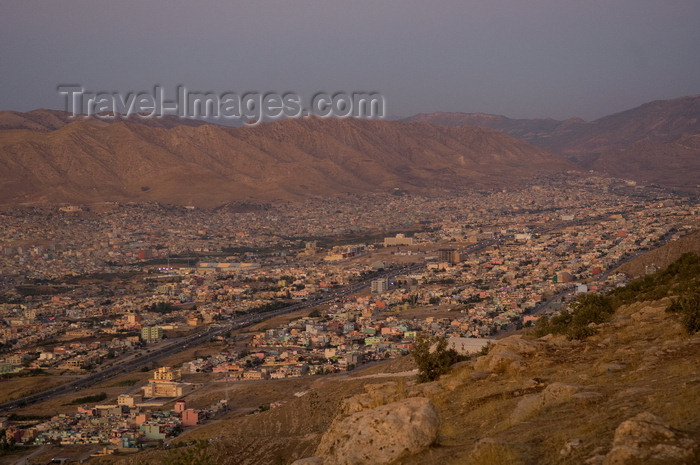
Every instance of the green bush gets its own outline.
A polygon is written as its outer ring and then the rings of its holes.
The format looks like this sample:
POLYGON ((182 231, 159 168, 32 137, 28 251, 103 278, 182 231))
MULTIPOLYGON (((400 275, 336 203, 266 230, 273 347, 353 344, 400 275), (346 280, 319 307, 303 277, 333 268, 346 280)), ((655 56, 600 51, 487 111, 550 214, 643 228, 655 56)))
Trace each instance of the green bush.
POLYGON ((690 252, 684 254, 666 268, 654 273, 632 281, 625 286, 611 291, 609 295, 613 300, 613 306, 616 308, 622 305, 642 301, 650 301, 657 300, 670 295, 679 295, 696 292, 700 284, 700 255, 690 252))
POLYGON ((91 395, 74 399, 74 400, 64 405, 70 406, 71 405, 75 405, 90 404, 99 402, 105 400, 109 396, 104 392, 95 395, 91 395))
POLYGON ((614 311, 611 300, 608 296, 593 294, 583 294, 578 298, 576 302, 572 303, 570 307, 573 311, 571 324, 574 326, 586 326, 592 323, 599 324, 609 320, 614 311))
POLYGON ((583 294, 564 311, 550 318, 541 317, 535 325, 534 333, 538 338, 548 334, 564 334, 570 339, 584 339, 598 332, 591 324, 600 324, 609 320, 617 307, 635 302, 657 300, 672 295, 678 296, 666 310, 679 314, 681 323, 689 333, 700 331, 700 256, 693 253, 685 253, 665 269, 632 281, 623 287, 612 290, 607 295, 583 294))
POLYGON ((432 381, 448 371, 451 366, 462 359, 454 349, 447 349, 447 342, 446 338, 430 337, 423 335, 419 335, 416 339, 411 354, 418 366, 419 373, 418 378, 419 383, 432 381), (430 350, 434 346, 433 351, 430 350))
POLYGON ((611 299, 607 296, 592 294, 581 294, 577 300, 571 304, 568 311, 564 311, 556 315, 551 318, 543 317, 538 320, 535 326, 535 336, 541 337, 547 334, 564 334, 570 339, 577 339, 582 340, 598 332, 590 324, 599 324, 609 320, 614 311, 611 299))
POLYGON ((671 304, 666 309, 666 311, 680 314, 680 321, 687 332, 691 334, 700 331, 700 290, 696 290, 695 292, 687 294, 673 300, 671 304))
POLYGON ((565 334, 573 318, 572 314, 567 310, 560 313, 549 318, 545 316, 539 318, 535 325, 535 336, 540 337, 550 334, 565 334))

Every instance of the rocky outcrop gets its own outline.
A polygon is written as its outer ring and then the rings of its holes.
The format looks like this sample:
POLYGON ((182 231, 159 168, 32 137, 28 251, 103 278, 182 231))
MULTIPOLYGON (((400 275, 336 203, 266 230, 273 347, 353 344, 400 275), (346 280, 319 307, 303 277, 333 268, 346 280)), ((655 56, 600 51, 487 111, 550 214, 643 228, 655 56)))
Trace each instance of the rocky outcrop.
POLYGON ((603 465, 630 465, 643 464, 666 465, 687 465, 700 463, 700 444, 697 437, 694 437, 689 433, 673 429, 659 417, 647 412, 643 412, 632 418, 621 423, 615 432, 612 448, 602 461, 603 465))
POLYGON ((543 343, 536 341, 529 341, 524 339, 520 336, 511 336, 500 340, 494 341, 487 355, 482 356, 477 359, 474 365, 474 371, 488 371, 494 373, 499 373, 519 371, 523 368, 526 358, 534 355, 543 347, 543 343))
POLYGON ((419 452, 433 443, 437 437, 439 421, 435 407, 429 399, 414 397, 395 402, 375 408, 358 412, 335 422, 324 435, 316 451, 316 456, 319 460, 294 464, 355 465, 376 465, 387 464, 419 452))
POLYGON ((349 415, 358 412, 376 407, 400 400, 406 396, 402 385, 393 381, 377 384, 368 384, 364 386, 366 392, 349 397, 342 402, 340 410, 341 415, 349 415))

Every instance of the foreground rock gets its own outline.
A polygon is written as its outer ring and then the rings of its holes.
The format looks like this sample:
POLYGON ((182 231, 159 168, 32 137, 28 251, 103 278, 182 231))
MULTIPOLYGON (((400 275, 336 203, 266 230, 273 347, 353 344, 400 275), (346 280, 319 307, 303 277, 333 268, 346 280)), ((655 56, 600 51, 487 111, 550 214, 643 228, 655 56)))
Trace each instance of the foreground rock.
POLYGON ((378 465, 387 464, 419 452, 433 443, 437 437, 439 422, 435 408, 429 399, 414 397, 367 410, 360 411, 334 423, 324 435, 316 451, 316 456, 322 460, 294 463, 321 463, 325 465, 378 465))
POLYGON ((482 356, 477 359, 474 366, 475 371, 486 371, 494 373, 516 372, 521 371, 524 367, 526 359, 535 355, 542 349, 543 343, 536 341, 529 341, 524 339, 519 335, 515 335, 499 340, 494 341, 487 355, 482 356))
POLYGON ((405 397, 404 390, 399 386, 397 382, 391 381, 386 383, 374 384, 368 384, 364 386, 366 393, 358 394, 344 400, 341 404, 340 413, 343 415, 348 415, 383 405, 400 400, 405 397))
POLYGON ((603 461, 603 465, 634 465, 639 464, 672 465, 688 465, 700 463, 700 448, 697 438, 693 438, 689 433, 673 429, 660 418, 648 412, 644 412, 621 423, 615 431, 613 447, 603 461))

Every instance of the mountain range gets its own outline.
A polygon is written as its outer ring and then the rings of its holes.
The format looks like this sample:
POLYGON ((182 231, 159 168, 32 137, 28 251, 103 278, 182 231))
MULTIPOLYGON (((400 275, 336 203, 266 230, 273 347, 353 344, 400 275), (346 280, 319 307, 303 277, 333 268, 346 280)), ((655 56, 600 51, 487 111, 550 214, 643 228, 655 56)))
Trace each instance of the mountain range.
POLYGON ((170 120, 139 120, 106 122, 96 119, 67 120, 60 112, 43 110, 22 114, 0 114, 0 156, 0 203, 49 202, 146 201, 212 206, 230 201, 257 199, 271 200, 365 192, 418 191, 513 185, 527 176, 576 168, 574 164, 561 157, 490 129, 471 127, 447 127, 418 122, 395 122, 352 119, 291 119, 249 127, 233 128, 208 124, 176 125, 170 120))
POLYGON ((657 183, 668 187, 686 190, 695 190, 699 187, 700 159, 700 94, 671 100, 653 101, 632 109, 587 122, 579 118, 563 120, 545 119, 512 119, 504 116, 479 113, 442 113, 420 114, 406 119, 406 121, 418 121, 454 127, 467 125, 494 129, 533 145, 564 156, 585 169, 591 169, 643 182, 657 183))
POLYGON ((232 201, 263 200, 267 201, 368 192, 392 192, 397 189, 411 192, 512 186, 524 180, 561 171, 594 170, 645 183, 654 183, 681 190, 697 192, 700 167, 700 95, 650 103, 589 122, 578 119, 513 119, 503 116, 473 113, 437 113, 416 115, 403 121, 303 118, 235 128, 174 117, 106 120, 71 116, 58 110, 36 110, 25 113, 0 111, 0 205, 41 202, 58 203, 89 203, 101 201, 157 201, 165 203, 213 206, 232 201))

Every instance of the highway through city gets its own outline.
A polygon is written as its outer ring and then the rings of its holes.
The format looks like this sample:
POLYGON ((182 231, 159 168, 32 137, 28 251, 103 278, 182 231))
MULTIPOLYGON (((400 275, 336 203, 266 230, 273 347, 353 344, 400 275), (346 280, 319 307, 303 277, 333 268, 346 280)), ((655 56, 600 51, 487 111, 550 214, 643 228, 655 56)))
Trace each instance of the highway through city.
MULTIPOLYGON (((414 273, 422 269, 426 264, 422 262, 404 266, 391 268, 368 279, 341 287, 323 297, 292 304, 278 309, 235 317, 223 323, 211 325, 197 333, 184 337, 170 339, 151 349, 144 349, 121 360, 78 379, 49 389, 0 404, 0 413, 5 413, 17 408, 45 401, 51 398, 78 391, 117 376, 151 366, 156 361, 196 346, 229 331, 246 327, 273 317, 315 306, 330 303, 369 288, 372 280, 380 278, 392 279, 398 276, 414 273)), ((512 235, 481 242, 463 250, 464 254, 473 254, 494 245, 513 238, 512 235)), ((573 225, 578 225, 589 220, 577 220, 534 231, 533 233, 543 233, 573 225)), ((535 313, 540 313, 546 308, 548 303, 558 297, 562 297, 573 290, 567 289, 549 299, 537 307, 535 313)), ((627 257, 615 266, 617 266, 634 257, 627 257)), ((669 234, 660 243, 664 243, 668 240, 669 234)), ((611 272, 611 267, 606 273, 611 272)))
POLYGON ((223 323, 211 325, 199 332, 185 337, 169 339, 152 348, 144 349, 137 353, 126 356, 121 360, 109 366, 70 382, 49 389, 0 404, 0 413, 6 413, 17 408, 48 400, 52 398, 81 390, 123 374, 135 371, 145 367, 149 367, 158 360, 170 356, 201 344, 226 332, 246 327, 273 317, 315 306, 332 302, 369 288, 372 280, 385 277, 391 279, 402 274, 415 272, 422 268, 425 264, 414 264, 409 266, 390 269, 371 278, 363 281, 349 284, 332 292, 327 296, 297 303, 266 312, 252 313, 236 317, 223 323))

